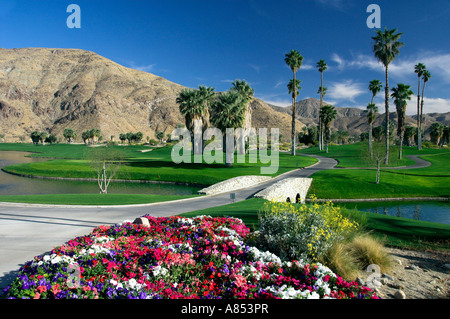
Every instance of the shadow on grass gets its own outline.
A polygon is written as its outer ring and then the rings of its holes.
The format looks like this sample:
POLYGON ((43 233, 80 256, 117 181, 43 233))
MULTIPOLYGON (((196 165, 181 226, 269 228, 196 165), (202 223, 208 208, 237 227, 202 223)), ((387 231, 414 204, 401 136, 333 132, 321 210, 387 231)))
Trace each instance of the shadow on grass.
POLYGON ((450 250, 450 226, 432 223, 415 221, 411 222, 402 218, 384 216, 379 218, 372 216, 368 222, 367 227, 374 231, 377 235, 382 237, 384 236, 389 238, 389 241, 395 244, 396 242, 405 245, 413 247, 422 248, 438 247, 446 250, 450 250))

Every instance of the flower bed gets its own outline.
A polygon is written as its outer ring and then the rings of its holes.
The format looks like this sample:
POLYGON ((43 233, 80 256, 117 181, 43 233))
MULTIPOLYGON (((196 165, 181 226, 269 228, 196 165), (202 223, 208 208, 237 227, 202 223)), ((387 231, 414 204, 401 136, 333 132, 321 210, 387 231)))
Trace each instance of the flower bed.
POLYGON ((113 226, 101 226, 94 229, 89 235, 76 238, 25 264, 11 284, 5 289, 4 298, 65 299, 177 299, 194 299, 205 298, 212 299, 309 298, 378 298, 370 288, 360 286, 355 282, 346 282, 322 264, 310 264, 299 261, 282 262, 276 255, 246 245, 244 239, 250 231, 240 219, 203 216, 194 218, 145 216, 149 221, 150 227, 133 224, 130 220, 113 226))

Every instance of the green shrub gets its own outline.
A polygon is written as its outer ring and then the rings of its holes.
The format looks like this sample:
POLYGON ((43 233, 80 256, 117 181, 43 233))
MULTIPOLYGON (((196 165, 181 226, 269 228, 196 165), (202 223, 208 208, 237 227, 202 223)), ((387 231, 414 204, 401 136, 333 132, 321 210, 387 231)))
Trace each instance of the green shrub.
POLYGON ((341 214, 340 207, 336 207, 330 202, 320 205, 314 202, 310 205, 302 205, 280 202, 267 202, 258 215, 260 231, 258 243, 261 248, 268 250, 286 260, 298 259, 305 259, 312 262, 316 262, 328 252, 335 242, 342 241, 358 229, 358 223, 352 221, 341 214))

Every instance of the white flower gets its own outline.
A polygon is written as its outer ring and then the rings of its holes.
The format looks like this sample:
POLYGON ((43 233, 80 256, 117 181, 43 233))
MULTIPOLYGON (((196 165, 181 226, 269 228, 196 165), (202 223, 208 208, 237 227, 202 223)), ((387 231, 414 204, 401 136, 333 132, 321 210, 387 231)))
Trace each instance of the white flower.
POLYGON ((320 295, 314 291, 314 292, 311 293, 308 297, 308 299, 320 299, 320 295))
POLYGON ((137 281, 133 278, 128 281, 128 286, 132 289, 134 289, 136 287, 137 283, 137 281))
POLYGON ((164 268, 160 266, 157 266, 153 268, 152 272, 155 277, 160 276, 158 275, 164 276, 166 273, 167 275, 168 269, 164 268))

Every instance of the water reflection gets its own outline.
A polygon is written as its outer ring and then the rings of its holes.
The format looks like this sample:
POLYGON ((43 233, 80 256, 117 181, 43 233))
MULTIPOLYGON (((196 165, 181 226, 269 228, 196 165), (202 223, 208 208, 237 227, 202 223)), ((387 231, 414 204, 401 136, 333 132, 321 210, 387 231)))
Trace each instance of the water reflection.
POLYGON ((450 202, 426 201, 399 201, 395 202, 371 202, 351 203, 339 204, 342 206, 349 208, 355 208, 361 211, 363 211, 397 217, 401 217, 410 219, 448 224, 450 225, 450 202))
MULTIPOLYGON (((41 179, 21 177, 6 173, 0 170, 0 195, 15 195, 48 194, 68 194, 99 193, 99 188, 96 182, 74 181, 68 181, 41 179)), ((136 183, 112 182, 108 189, 108 193, 136 194, 174 195, 188 195, 197 194, 199 188, 188 186, 169 184, 136 183)), ((49 159, 24 157, 30 153, 11 151, 2 151, 0 154, 0 167, 21 163, 27 163, 44 161, 49 159)))

